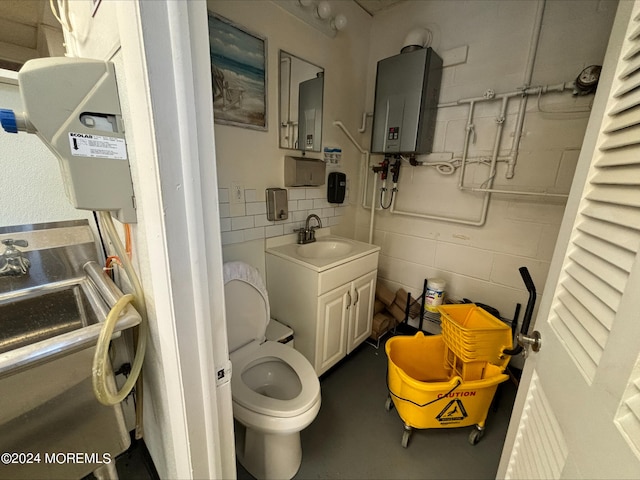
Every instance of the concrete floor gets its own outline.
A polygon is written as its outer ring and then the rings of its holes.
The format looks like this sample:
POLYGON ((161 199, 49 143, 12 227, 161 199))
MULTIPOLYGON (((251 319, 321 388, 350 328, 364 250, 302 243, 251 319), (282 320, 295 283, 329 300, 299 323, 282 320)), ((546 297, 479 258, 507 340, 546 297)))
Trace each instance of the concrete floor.
MULTIPOLYGON (((477 445, 471 446, 467 440, 473 427, 414 430, 407 448, 402 448, 403 423, 396 410, 386 411, 385 404, 388 394, 386 383, 387 360, 383 341, 378 350, 365 343, 321 378, 322 405, 316 420, 301 433, 303 453, 302 465, 294 479, 487 479, 495 477, 516 391, 514 383, 510 381, 503 383, 498 390, 497 409, 489 409, 484 436, 477 445)), ((131 449, 118 457, 116 464, 120 478, 154 480, 158 477, 143 442, 134 442, 131 449)), ((253 478, 239 463, 237 467, 238 480, 249 480, 253 478)))
MULTIPOLYGON (((468 436, 473 427, 415 430, 406 449, 402 447, 403 422, 394 408, 389 413, 384 408, 388 393, 386 383, 387 360, 382 343, 378 350, 365 343, 321 379, 322 405, 316 420, 301 433, 303 455, 302 464, 295 479, 486 479, 495 477, 516 391, 514 383, 510 381, 503 383, 498 391, 497 410, 489 409, 484 436, 476 446, 469 445, 468 436)), ((253 478, 238 463, 238 478, 243 480, 253 478)))

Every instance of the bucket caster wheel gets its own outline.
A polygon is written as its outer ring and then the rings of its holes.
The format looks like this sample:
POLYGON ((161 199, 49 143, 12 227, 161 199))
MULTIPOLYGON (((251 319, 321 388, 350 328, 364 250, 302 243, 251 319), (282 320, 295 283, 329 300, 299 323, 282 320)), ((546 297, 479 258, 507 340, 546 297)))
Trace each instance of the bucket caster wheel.
POLYGON ((392 410, 393 406, 393 402, 391 396, 388 396, 386 401, 385 402, 385 410, 388 412, 392 410))
POLYGON ((407 448, 411 434, 412 434, 412 428, 406 425, 405 424, 403 434, 401 442, 403 448, 407 448))
POLYGON ((476 445, 484 435, 484 427, 478 426, 480 425, 475 425, 472 431, 470 432, 468 441, 472 445, 476 445))

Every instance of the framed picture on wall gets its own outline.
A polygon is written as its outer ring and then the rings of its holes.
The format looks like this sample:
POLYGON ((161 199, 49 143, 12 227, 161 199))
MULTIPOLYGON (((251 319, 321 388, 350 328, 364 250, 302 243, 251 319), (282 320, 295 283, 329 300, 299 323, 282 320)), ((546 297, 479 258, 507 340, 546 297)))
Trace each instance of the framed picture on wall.
POLYGON ((266 39, 248 31, 244 28, 210 11, 208 16, 214 115, 214 122, 259 130, 267 131, 267 108, 266 39))

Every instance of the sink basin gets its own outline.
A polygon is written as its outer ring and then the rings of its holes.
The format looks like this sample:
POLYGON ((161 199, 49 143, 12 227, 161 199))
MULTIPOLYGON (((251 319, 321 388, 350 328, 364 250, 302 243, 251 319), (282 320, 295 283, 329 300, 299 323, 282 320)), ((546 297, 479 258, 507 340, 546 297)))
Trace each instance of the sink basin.
POLYGON ((0 305, 0 316, 2 323, 0 330, 0 354, 5 352, 41 341, 97 323, 98 319, 80 283, 56 289, 50 292, 28 295, 23 298, 18 298, 8 303, 0 305))
POLYGON ((331 234, 330 227, 316 229, 316 242, 301 245, 297 243, 298 235, 294 233, 280 237, 273 237, 266 240, 266 253, 291 261, 305 268, 309 268, 316 272, 322 272, 379 251, 381 247, 360 241, 331 234))
POLYGON ((347 255, 353 250, 353 246, 350 242, 335 239, 325 240, 320 239, 315 242, 303 245, 297 246, 297 254, 304 258, 311 258, 315 259, 320 258, 335 258, 347 255))
MULTIPOLYGON (((104 273, 97 263, 91 261, 84 264, 85 275, 21 290, 0 293, 0 378, 13 374, 23 369, 60 356, 69 354, 95 344, 102 328, 102 321, 107 315, 111 307, 122 294, 104 273)), ((114 330, 114 337, 120 336, 120 331, 137 325, 140 321, 140 315, 129 305, 118 321, 114 330)))

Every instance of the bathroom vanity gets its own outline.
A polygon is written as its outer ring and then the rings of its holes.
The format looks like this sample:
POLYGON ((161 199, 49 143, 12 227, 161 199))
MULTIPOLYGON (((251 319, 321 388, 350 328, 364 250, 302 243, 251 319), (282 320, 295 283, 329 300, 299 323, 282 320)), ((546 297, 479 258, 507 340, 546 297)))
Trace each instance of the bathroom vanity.
POLYGON ((380 247, 362 242, 330 235, 328 229, 318 229, 316 242, 298 246, 295 234, 266 240, 266 265, 267 287, 272 317, 294 329, 295 346, 312 364, 318 376, 325 372, 352 351, 370 335, 371 331, 379 251, 380 247))

